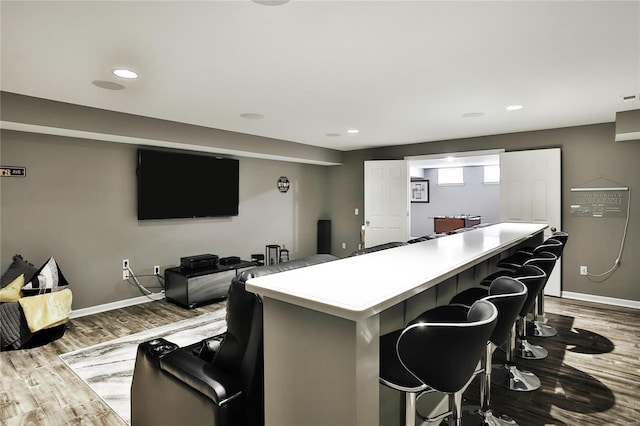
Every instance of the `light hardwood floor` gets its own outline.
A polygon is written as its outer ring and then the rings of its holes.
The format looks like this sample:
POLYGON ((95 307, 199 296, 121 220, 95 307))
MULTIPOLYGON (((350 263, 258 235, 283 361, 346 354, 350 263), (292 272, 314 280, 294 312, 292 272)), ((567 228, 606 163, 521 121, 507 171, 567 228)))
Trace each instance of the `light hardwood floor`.
POLYGON ((119 426, 126 425, 98 396, 61 361, 58 355, 90 346, 220 309, 225 303, 217 303, 189 310, 162 300, 110 311, 71 320, 63 337, 46 345, 37 348, 4 352, 0 353, 0 425, 14 426, 110 425, 119 426))
MULTIPOLYGON (((547 297, 546 308, 550 324, 560 330, 557 337, 535 340, 551 352, 549 357, 539 361, 519 361, 519 365, 537 374, 542 379, 542 387, 535 392, 519 393, 492 386, 492 401, 496 410, 513 416, 521 426, 568 425, 640 425, 640 310, 547 297)), ((0 353, 0 425, 111 425, 120 426, 124 424, 80 379, 63 364, 57 355, 218 309, 224 304, 214 304, 191 310, 183 309, 163 300, 70 320, 68 329, 62 338, 38 348, 0 353)), ((465 396, 469 402, 477 402, 477 386, 474 382, 465 396)), ((498 350, 493 361, 504 359, 498 350)))

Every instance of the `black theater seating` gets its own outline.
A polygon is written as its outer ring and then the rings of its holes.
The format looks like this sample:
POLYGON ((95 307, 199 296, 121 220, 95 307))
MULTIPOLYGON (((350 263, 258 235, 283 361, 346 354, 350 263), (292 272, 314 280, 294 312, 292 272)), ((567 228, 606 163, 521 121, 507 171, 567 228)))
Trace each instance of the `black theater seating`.
POLYGON ((261 266, 244 271, 232 280, 227 299, 227 332, 182 348, 163 339, 156 339, 139 344, 131 389, 131 425, 182 425, 255 426, 264 424, 263 332, 263 320, 262 299, 257 295, 245 290, 245 282, 252 278, 335 260, 334 256, 326 253, 268 266, 261 266))

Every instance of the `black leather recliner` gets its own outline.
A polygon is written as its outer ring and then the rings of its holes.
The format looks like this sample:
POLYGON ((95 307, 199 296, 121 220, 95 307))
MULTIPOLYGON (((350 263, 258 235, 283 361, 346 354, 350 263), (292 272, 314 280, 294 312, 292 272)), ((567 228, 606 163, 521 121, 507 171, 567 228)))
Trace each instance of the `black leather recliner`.
POLYGON ((379 251, 397 247, 404 246, 410 244, 407 242, 390 242, 382 244, 357 250, 350 254, 349 257, 357 256, 366 254, 379 251))
POLYGON ((262 300, 259 296, 245 290, 245 282, 252 278, 335 260, 334 255, 321 254, 274 265, 257 267, 244 271, 232 280, 227 297, 227 332, 182 348, 164 339, 156 339, 139 344, 131 389, 131 422, 132 426, 174 424, 235 426, 264 425, 264 401, 262 300))

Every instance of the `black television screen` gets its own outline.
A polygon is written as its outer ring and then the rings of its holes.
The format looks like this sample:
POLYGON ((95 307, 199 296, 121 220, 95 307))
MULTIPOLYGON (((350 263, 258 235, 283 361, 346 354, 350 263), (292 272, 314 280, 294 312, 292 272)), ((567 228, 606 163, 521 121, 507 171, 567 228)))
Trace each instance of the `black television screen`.
POLYGON ((137 181, 138 187, 138 220, 181 218, 233 216, 238 215, 239 192, 239 160, 224 158, 212 155, 156 150, 138 149, 137 181))

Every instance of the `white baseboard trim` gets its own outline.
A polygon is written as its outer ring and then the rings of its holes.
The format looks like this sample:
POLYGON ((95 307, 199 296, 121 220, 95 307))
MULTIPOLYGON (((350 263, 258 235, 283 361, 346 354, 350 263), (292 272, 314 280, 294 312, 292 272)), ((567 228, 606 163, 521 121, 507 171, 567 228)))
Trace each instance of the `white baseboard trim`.
POLYGON ((565 298, 586 301, 605 304, 617 306, 627 307, 636 309, 640 309, 640 301, 638 301, 623 299, 607 297, 594 295, 562 291, 562 297, 565 298))
POLYGON ((121 308, 145 303, 157 300, 165 299, 164 293, 159 293, 148 296, 142 296, 104 304, 81 309, 73 310, 70 316, 71 319, 108 311, 121 308))

